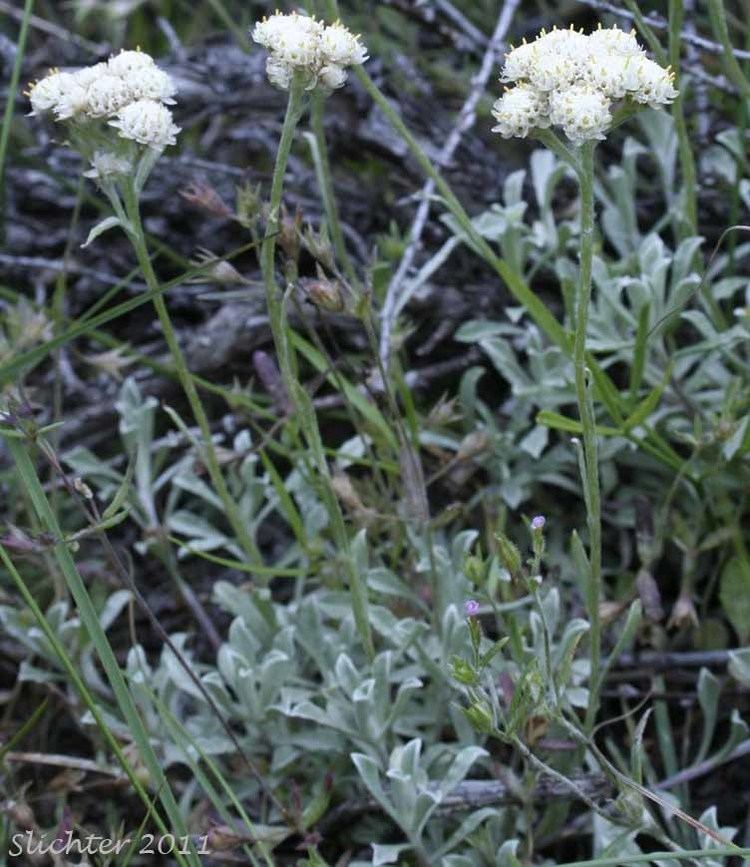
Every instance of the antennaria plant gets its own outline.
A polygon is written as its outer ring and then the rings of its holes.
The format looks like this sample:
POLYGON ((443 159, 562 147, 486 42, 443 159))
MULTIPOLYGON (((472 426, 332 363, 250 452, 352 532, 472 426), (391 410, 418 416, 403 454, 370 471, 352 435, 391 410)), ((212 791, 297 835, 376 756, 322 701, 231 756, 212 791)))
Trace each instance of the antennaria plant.
POLYGON ((39 0, 8 11, 0 31, 11 82, 0 137, 6 247, 0 253, 0 474, 5 505, 0 533, 0 867, 31 859, 46 845, 98 837, 119 847, 89 853, 96 864, 402 865, 406 867, 749 863, 747 794, 750 574, 747 542, 750 431, 747 106, 750 34, 742 0, 641 5, 571 4, 560 22, 545 3, 305 1, 272 7, 260 0, 194 0, 187 15, 169 0, 129 3, 75 0, 63 8, 39 0), (21 77, 35 79, 22 98, 11 98, 21 77), (502 91, 486 86, 497 67, 502 91))

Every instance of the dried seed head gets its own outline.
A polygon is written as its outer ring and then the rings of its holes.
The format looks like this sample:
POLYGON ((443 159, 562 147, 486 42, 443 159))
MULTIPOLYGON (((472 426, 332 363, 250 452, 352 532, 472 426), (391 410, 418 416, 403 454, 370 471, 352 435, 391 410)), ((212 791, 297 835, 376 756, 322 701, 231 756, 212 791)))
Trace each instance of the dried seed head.
POLYGON ((179 191, 180 195, 188 202, 207 211, 217 217, 230 218, 235 217, 234 213, 224 201, 216 190, 208 184, 202 181, 192 181, 189 186, 179 191))
POLYGON ((344 296, 341 285, 338 280, 331 280, 324 277, 315 279, 300 279, 300 286, 311 301, 320 308, 333 312, 342 312, 345 308, 344 296))

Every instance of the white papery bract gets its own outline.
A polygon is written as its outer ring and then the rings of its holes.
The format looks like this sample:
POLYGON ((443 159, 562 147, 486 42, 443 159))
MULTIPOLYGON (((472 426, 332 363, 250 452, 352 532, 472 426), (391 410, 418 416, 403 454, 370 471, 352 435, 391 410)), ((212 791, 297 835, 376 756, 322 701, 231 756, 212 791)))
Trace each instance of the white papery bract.
POLYGON ((552 124, 561 126, 567 137, 576 144, 581 144, 589 139, 603 139, 612 119, 609 101, 602 92, 588 85, 575 85, 569 88, 553 93, 550 97, 549 119, 552 124))
POLYGON ((91 82, 86 92, 87 106, 86 110, 88 115, 93 118, 110 117, 114 115, 131 100, 130 91, 123 78, 107 73, 91 82))
POLYGON ((174 124, 171 111, 161 103, 154 100, 143 99, 129 104, 119 112, 116 119, 109 122, 110 126, 118 129, 121 137, 155 149, 161 149, 168 145, 175 145, 177 134, 181 129, 174 124))
POLYGON ((506 91, 494 104, 492 114, 499 123, 492 130, 501 134, 504 138, 519 137, 525 137, 532 128, 547 125, 546 118, 546 98, 530 85, 521 84, 506 91))
POLYGON ((283 90, 288 90, 295 74, 300 77, 306 89, 311 90, 318 86, 329 92, 343 85, 346 80, 346 67, 364 63, 367 59, 366 49, 355 36, 339 22, 328 27, 314 18, 296 13, 287 14, 277 13, 255 24, 251 34, 254 41, 267 48, 270 53, 266 67, 269 83, 283 90))
POLYGON ((507 53, 500 81, 516 85, 496 102, 492 112, 499 124, 493 129, 505 137, 525 137, 532 129, 559 126, 570 140, 578 145, 588 140, 602 139, 612 123, 612 104, 623 99, 657 108, 669 103, 678 95, 673 85, 673 74, 647 58, 634 33, 601 26, 589 36, 575 29, 544 31, 532 42, 525 42, 507 53))

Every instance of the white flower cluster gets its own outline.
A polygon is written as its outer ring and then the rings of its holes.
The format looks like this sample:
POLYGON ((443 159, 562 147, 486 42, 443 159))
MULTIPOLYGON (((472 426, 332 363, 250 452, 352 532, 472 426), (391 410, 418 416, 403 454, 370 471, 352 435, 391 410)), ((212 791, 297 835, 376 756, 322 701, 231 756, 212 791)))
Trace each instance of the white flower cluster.
POLYGON ((252 40, 270 50, 266 70, 270 82, 279 89, 288 90, 295 72, 303 73, 306 89, 312 89, 319 86, 328 91, 341 87, 347 79, 346 68, 353 65, 361 65, 368 59, 366 49, 355 35, 339 22, 327 26, 313 18, 298 13, 286 14, 276 13, 256 24, 252 32, 252 40))
POLYGON ((157 149, 174 144, 179 128, 174 124, 171 111, 166 106, 174 104, 176 88, 170 76, 157 67, 151 55, 138 51, 123 51, 108 61, 70 73, 54 71, 31 87, 29 94, 33 115, 51 112, 57 121, 106 119, 119 133, 120 137, 157 149))
POLYGON ((603 139, 612 121, 612 103, 625 98, 655 108, 669 103, 678 95, 673 86, 674 74, 646 57, 633 32, 626 32, 616 28, 600 28, 588 35, 574 29, 543 31, 532 43, 525 42, 507 54, 501 80, 510 86, 494 105, 493 114, 498 123, 494 130, 504 137, 526 137, 531 129, 559 126, 575 145, 593 139, 603 139))

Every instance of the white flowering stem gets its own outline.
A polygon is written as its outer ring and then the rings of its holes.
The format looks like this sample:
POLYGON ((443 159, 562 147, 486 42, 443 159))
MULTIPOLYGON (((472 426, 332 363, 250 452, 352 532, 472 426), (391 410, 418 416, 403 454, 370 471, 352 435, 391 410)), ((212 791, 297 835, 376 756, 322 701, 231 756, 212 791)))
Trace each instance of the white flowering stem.
POLYGON ((265 283, 268 312, 281 374, 321 482, 320 493, 329 516, 336 545, 343 560, 352 601, 353 617, 366 653, 371 660, 374 656, 374 647, 370 625, 367 589, 354 558, 344 520, 333 486, 312 400, 296 376, 284 312, 284 300, 276 281, 275 272, 276 235, 279 229, 284 177, 296 129, 303 110, 304 80, 297 72, 290 85, 289 97, 274 169, 265 239, 261 251, 261 265, 265 283))
POLYGON ((312 130, 311 145, 313 159, 319 184, 328 226, 337 261, 351 284, 355 284, 357 280, 356 272, 347 251, 334 191, 324 125, 324 114, 327 95, 318 89, 313 93, 311 105, 311 126, 312 130))
POLYGON ((258 563, 262 558, 224 478, 213 441, 210 425, 195 384, 176 336, 163 295, 159 291, 159 282, 153 269, 148 251, 140 214, 139 202, 132 179, 128 179, 123 186, 124 207, 127 218, 128 234, 149 290, 154 292, 153 303, 180 382, 202 435, 202 457, 214 488, 222 503, 228 521, 242 549, 250 563, 258 563))
POLYGON ((601 558, 601 507, 598 462, 598 450, 593 403, 587 381, 586 354, 586 339, 591 292, 594 232, 594 152, 596 143, 591 141, 583 144, 580 150, 580 166, 579 181, 581 200, 580 231, 580 267, 575 319, 574 350, 575 389, 583 432, 583 482, 589 540, 589 566, 587 602, 590 625, 590 648, 591 668, 589 704, 586 717, 587 730, 591 729, 598 709, 600 680, 601 632, 600 603, 602 599, 601 558))
POLYGON ((297 76, 290 85, 288 102, 274 169, 265 238, 261 250, 261 266, 265 281, 267 305, 272 333, 282 369, 289 365, 289 350, 283 334, 282 296, 276 283, 274 268, 275 260, 276 238, 281 224, 281 209, 285 171, 287 166, 296 128, 302 113, 304 92, 303 86, 297 76))

